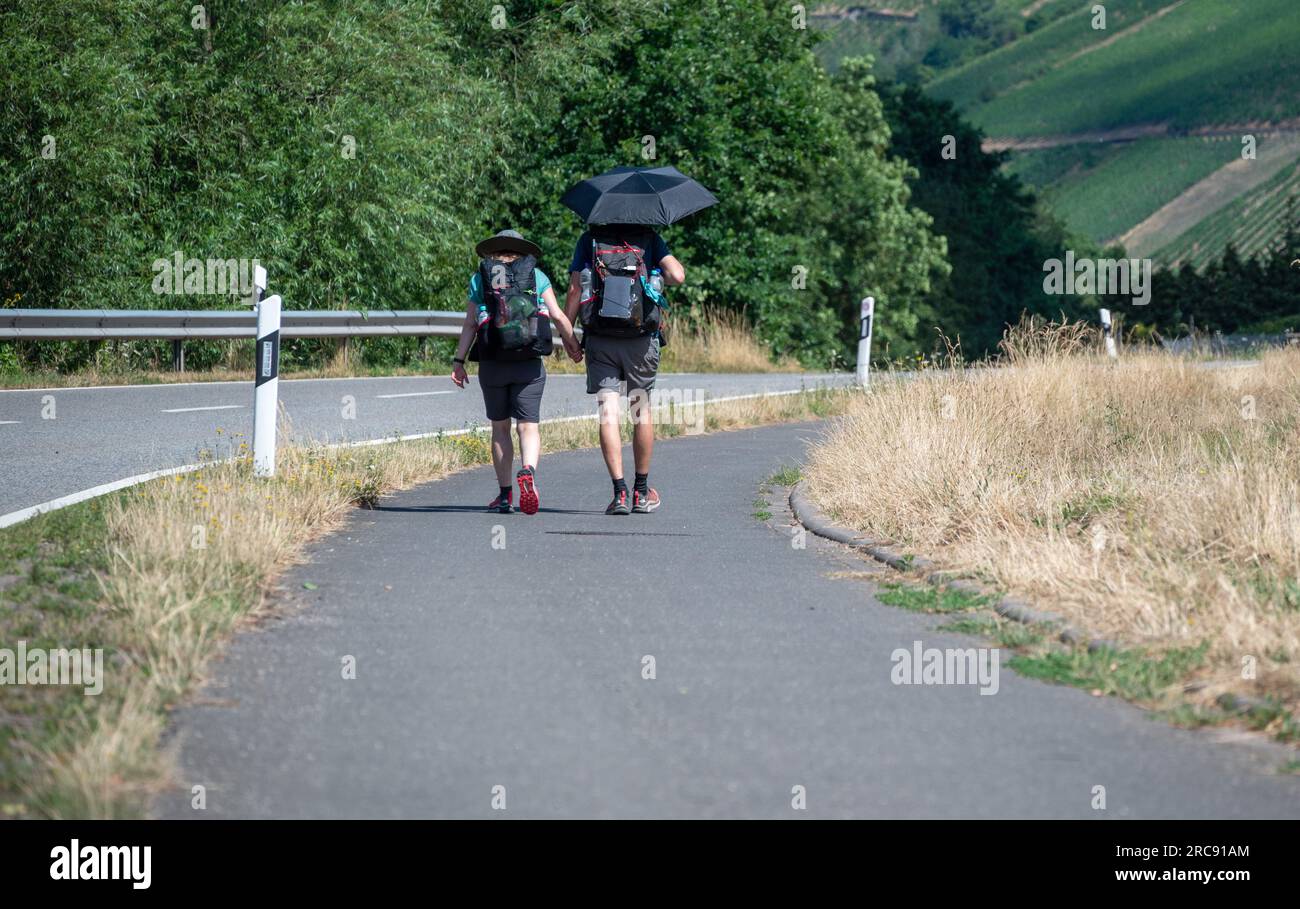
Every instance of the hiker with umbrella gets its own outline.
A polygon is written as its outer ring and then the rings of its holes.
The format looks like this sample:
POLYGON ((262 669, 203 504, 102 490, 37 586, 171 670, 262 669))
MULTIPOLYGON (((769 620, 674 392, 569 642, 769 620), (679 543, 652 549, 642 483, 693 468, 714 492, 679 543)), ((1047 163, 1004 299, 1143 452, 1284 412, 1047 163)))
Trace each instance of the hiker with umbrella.
POLYGON ((583 324, 583 350, 587 366, 587 393, 597 395, 601 449, 615 491, 606 515, 649 514, 660 505, 659 493, 647 484, 655 435, 649 398, 658 372, 666 305, 662 287, 684 283, 685 271, 654 227, 667 226, 718 201, 708 190, 673 167, 622 167, 577 183, 563 197, 561 202, 581 216, 588 228, 577 241, 571 267, 565 314, 583 324), (633 421, 634 486, 630 493, 623 473, 620 399, 625 388, 633 421))

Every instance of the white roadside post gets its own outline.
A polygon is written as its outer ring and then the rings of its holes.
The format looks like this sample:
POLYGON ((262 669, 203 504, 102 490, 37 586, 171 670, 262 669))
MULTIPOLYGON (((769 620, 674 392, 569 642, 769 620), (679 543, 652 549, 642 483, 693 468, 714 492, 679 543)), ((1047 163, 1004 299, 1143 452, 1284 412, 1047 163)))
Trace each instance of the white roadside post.
POLYGON ((254 288, 254 302, 257 314, 255 361, 255 386, 253 452, 254 475, 258 477, 273 477, 275 472, 276 448, 276 425, 278 413, 278 376, 281 311, 281 298, 276 294, 262 300, 262 293, 266 287, 266 271, 259 266, 255 269, 254 288))
POLYGON ((868 296, 861 301, 860 332, 857 354, 856 375, 858 386, 867 387, 869 383, 869 374, 870 352, 873 326, 874 304, 874 297, 868 296))
POLYGON ((1101 322, 1103 329, 1105 348, 1107 355, 1112 358, 1117 358, 1117 352, 1116 341, 1113 335, 1111 314, 1110 310, 1102 308, 1100 311, 1101 322))

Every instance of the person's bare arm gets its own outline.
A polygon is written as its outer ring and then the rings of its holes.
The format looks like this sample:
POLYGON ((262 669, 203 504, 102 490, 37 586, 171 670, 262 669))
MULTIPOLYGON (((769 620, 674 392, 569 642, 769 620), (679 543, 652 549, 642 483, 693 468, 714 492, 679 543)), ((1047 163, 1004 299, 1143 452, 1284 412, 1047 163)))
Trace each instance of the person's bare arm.
POLYGON ((566 351, 575 362, 580 361, 582 356, 581 346, 574 334, 573 324, 564 311, 560 309, 553 286, 547 288, 543 295, 543 301, 553 323, 558 326, 562 341, 566 351))
POLYGON ((685 277, 685 273, 683 265, 673 255, 663 257, 658 266, 664 278, 665 284, 670 285, 680 285, 684 283, 685 277))
POLYGON ((572 321, 568 317, 566 312, 560 309, 553 286, 547 288, 542 298, 552 322, 559 327, 560 335, 566 342, 574 338, 572 321))
POLYGON ((578 313, 581 301, 581 272, 571 272, 570 281, 566 297, 565 313, 570 323, 575 325, 578 318, 578 313))
MULTIPOLYGON (((477 331, 477 304, 467 298, 466 305, 466 313, 456 351, 455 360, 464 361, 477 331)), ((453 362, 452 380, 457 386, 463 388, 467 380, 467 374, 463 362, 453 362)))

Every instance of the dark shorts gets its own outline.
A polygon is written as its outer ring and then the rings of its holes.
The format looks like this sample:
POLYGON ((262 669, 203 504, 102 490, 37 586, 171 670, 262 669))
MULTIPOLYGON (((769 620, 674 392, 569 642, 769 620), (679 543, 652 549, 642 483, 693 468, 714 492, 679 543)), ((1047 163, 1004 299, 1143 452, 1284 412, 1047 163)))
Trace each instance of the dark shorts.
POLYGON ((607 389, 619 391, 625 381, 628 391, 639 389, 649 391, 653 389, 660 360, 659 342, 656 335, 631 338, 619 338, 588 335, 585 340, 585 355, 587 366, 587 394, 594 394, 607 389))
POLYGON ((478 381, 483 394, 487 418, 492 421, 506 420, 512 418, 524 422, 540 422, 540 406, 546 379, 546 374, 543 360, 539 357, 527 360, 511 362, 490 360, 479 362, 478 381))

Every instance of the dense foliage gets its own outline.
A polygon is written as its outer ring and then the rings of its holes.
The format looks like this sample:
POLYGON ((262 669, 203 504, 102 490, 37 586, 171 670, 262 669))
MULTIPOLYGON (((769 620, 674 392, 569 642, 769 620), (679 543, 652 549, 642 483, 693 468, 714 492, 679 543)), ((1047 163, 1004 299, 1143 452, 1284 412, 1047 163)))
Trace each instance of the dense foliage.
MULTIPOLYGON (((850 354, 858 298, 871 292, 879 299, 881 336, 901 352, 924 336, 931 281, 946 274, 942 242, 928 229, 929 217, 909 204, 905 163, 888 157, 888 134, 870 76, 862 69, 833 83, 812 56, 812 36, 792 25, 789 5, 771 0, 709 0, 688 4, 623 0, 615 17, 599 0, 514 0, 500 14, 477 0, 316 0, 210 0, 202 10, 153 0, 15 0, 0 16, 0 50, 10 79, 0 112, 0 297, 6 305, 42 307, 203 308, 240 306, 237 297, 156 295, 154 263, 181 251, 187 258, 260 259, 287 305, 296 308, 459 308, 475 240, 509 223, 542 242, 550 274, 562 282, 579 223, 557 200, 571 182, 619 163, 672 163, 715 190, 723 204, 665 232, 690 274, 677 303, 743 309, 775 351, 823 365, 850 354)), ((75 367, 92 355, 85 345, 39 345, 22 349, 30 364, 75 367)), ((398 363, 416 351, 414 341, 367 342, 367 358, 398 363)), ((210 343, 187 351, 191 366, 212 361, 224 347, 210 343)), ((313 357, 319 345, 286 345, 289 360, 313 357)), ((138 345, 142 361, 162 357, 160 345, 138 345)))
POLYGON ((1300 331, 1300 269, 1291 264, 1300 254, 1300 223, 1295 219, 1293 207, 1285 235, 1277 246, 1254 257, 1243 258, 1231 244, 1221 256, 1201 269, 1189 266, 1156 272, 1152 284, 1152 300, 1146 307, 1118 306, 1139 338, 1155 334, 1166 338, 1195 333, 1254 334, 1275 335, 1287 331, 1300 331))
POLYGON ((1037 205, 1033 194, 1000 168, 1005 156, 981 151, 982 134, 966 122, 951 104, 931 98, 915 86, 883 85, 880 95, 892 137, 890 152, 915 164, 912 202, 934 218, 934 231, 946 237, 952 272, 935 285, 926 302, 936 322, 953 341, 959 339, 966 357, 981 356, 994 350, 1006 325, 1017 322, 1021 312, 1078 317, 1085 314, 1082 298, 1047 296, 1043 291, 1043 263, 1072 249, 1080 256, 1089 254, 1037 205))

